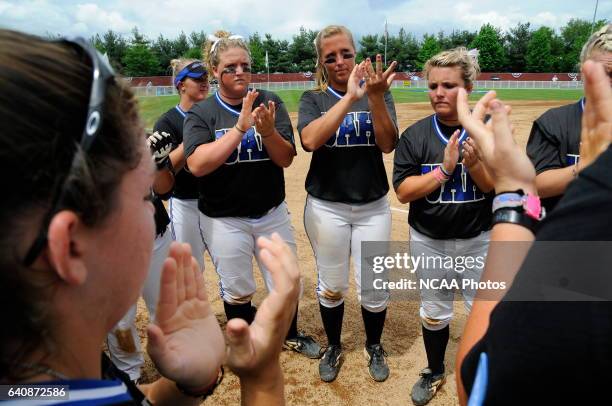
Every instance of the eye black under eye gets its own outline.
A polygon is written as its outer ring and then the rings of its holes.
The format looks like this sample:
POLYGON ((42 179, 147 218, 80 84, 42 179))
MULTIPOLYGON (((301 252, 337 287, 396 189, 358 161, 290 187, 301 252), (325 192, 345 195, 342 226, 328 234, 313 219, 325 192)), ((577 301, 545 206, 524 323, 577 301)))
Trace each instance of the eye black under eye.
MULTIPOLYGON (((345 52, 341 54, 344 60, 352 59, 356 56, 352 53, 348 52, 345 52)), ((329 56, 331 57, 327 57, 324 61, 325 64, 329 64, 336 63, 336 57, 334 56, 329 56)))
MULTIPOLYGON (((234 74, 237 72, 237 66, 233 65, 229 65, 223 69, 223 73, 234 74)), ((241 64, 242 70, 242 72, 247 73, 251 72, 251 66, 247 64, 243 64, 242 66, 241 64)))

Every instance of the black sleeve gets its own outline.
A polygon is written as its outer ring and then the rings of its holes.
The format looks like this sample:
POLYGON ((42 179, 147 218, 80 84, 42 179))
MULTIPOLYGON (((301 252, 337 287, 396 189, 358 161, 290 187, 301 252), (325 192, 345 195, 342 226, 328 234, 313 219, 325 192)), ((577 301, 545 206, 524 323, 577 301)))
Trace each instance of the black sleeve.
POLYGON ((392 95, 390 91, 386 91, 384 95, 384 98, 387 109, 395 126, 396 130, 398 130, 397 117, 394 102, 392 95))
POLYGON ((398 144, 395 150, 394 158, 393 177, 393 185, 396 190, 407 176, 421 175, 421 163, 422 159, 419 155, 421 149, 415 144, 417 134, 410 131, 408 128, 400 137, 398 144))
POLYGON ((318 105, 315 98, 313 91, 307 91, 302 94, 299 102, 298 121, 297 129, 299 134, 301 135, 302 130, 311 122, 321 117, 321 109, 318 105))
POLYGON ((612 305, 607 274, 612 264, 609 253, 602 251, 597 256, 584 254, 592 251, 589 247, 612 241, 612 230, 609 225, 609 210, 612 199, 612 180, 609 175, 612 164, 612 147, 609 147, 595 162, 581 172, 576 180, 569 184, 566 192, 553 212, 543 222, 537 231, 536 238, 505 297, 492 311, 488 328, 480 342, 467 354, 462 367, 462 377, 467 393, 471 391, 480 353, 486 351, 489 361, 488 380, 485 404, 522 404, 529 394, 529 404, 597 404, 599 394, 581 391, 529 391, 530 385, 536 381, 540 387, 556 387, 560 384, 575 387, 589 387, 593 375, 601 376, 609 373, 609 361, 612 357, 610 342, 612 337, 612 305), (585 365, 592 373, 567 376, 567 365, 578 366, 585 365), (579 293, 602 299, 597 301, 580 301, 576 298, 560 301, 564 292, 570 296, 579 293), (573 242, 573 249, 567 249, 567 242, 573 242), (581 397, 577 401, 570 396, 581 397))
POLYGON ((540 118, 533 123, 526 149, 527 153, 535 168, 538 174, 550 169, 560 168, 564 166, 559 151, 560 146, 557 138, 547 131, 540 118))
POLYGON ((187 113, 184 123, 183 131, 185 155, 186 159, 192 154, 199 145, 211 142, 215 140, 214 130, 210 128, 209 124, 206 122, 203 110, 199 105, 194 105, 187 113))
POLYGON ((182 142, 182 137, 179 133, 178 135, 175 127, 174 127, 169 119, 166 114, 157 120, 153 128, 153 132, 165 132, 170 134, 172 141, 173 149, 177 148, 182 142))

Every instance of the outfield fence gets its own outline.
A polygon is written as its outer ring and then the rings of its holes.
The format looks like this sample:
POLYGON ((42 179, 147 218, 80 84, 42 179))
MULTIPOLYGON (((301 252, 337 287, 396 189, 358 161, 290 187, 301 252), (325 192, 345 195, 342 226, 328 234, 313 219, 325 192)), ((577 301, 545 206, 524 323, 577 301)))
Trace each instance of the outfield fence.
MULTIPOLYGON (((477 89, 548 89, 571 90, 579 90, 583 89, 583 83, 579 81, 503 81, 485 80, 487 81, 475 81, 473 86, 477 89)), ((269 82, 251 83, 251 87, 273 91, 286 90, 308 90, 314 88, 316 82, 310 81, 301 81, 297 82, 269 82)), ((177 95, 176 89, 172 86, 147 86, 143 87, 131 87, 138 97, 177 95)), ((392 83, 392 88, 397 89, 410 91, 423 92, 427 91, 427 80, 415 80, 405 81, 397 80, 392 83)), ((211 88, 211 92, 215 92, 217 88, 215 84, 211 88)))

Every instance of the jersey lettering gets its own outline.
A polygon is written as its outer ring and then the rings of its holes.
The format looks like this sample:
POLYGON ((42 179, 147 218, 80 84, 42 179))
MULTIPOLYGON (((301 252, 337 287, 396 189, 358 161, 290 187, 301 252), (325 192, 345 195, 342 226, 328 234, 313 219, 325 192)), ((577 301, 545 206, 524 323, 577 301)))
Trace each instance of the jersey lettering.
MULTIPOLYGON (((474 182, 463 164, 458 163, 452 175, 448 181, 440 186, 441 187, 426 196, 427 203, 436 204, 441 203, 444 204, 454 204, 480 201, 485 199, 485 195, 474 182)), ((442 164, 423 164, 421 167, 422 174, 427 174, 442 164)))
POLYGON ((579 161, 580 155, 576 154, 566 154, 566 166, 571 166, 577 164, 579 161))
MULTIPOLYGON (((237 147, 226 160, 225 165, 231 165, 242 162, 254 162, 270 160, 268 153, 263 143, 261 135, 257 132, 255 127, 251 127, 244 135, 240 143, 237 147)), ((215 138, 219 139, 233 128, 225 128, 215 130, 215 138)))
POLYGON ((360 111, 358 112, 351 112, 347 113, 334 135, 328 139, 325 146, 330 147, 342 147, 375 146, 374 130, 370 111, 360 111))

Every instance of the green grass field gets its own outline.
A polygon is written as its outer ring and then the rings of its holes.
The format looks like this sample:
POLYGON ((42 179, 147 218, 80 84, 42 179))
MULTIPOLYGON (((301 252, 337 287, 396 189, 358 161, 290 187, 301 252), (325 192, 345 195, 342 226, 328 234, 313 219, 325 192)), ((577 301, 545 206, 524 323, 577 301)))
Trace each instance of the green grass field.
MULTIPOLYGON (((499 98, 503 100, 566 100, 570 101, 579 99, 583 94, 582 90, 535 89, 499 89, 497 92, 499 98)), ((143 97, 139 98, 142 117, 144 118, 147 128, 152 128, 156 119, 169 109, 178 103, 178 96, 160 96, 158 97, 143 97)), ((393 89, 392 93, 396 103, 428 102, 428 97, 426 92, 416 89, 412 90, 406 89, 393 89)), ((296 112, 298 108, 299 99, 304 90, 281 90, 274 93, 279 95, 286 105, 290 112, 296 112)), ((484 93, 479 92, 473 94, 469 99, 474 100, 479 99, 484 93)))

